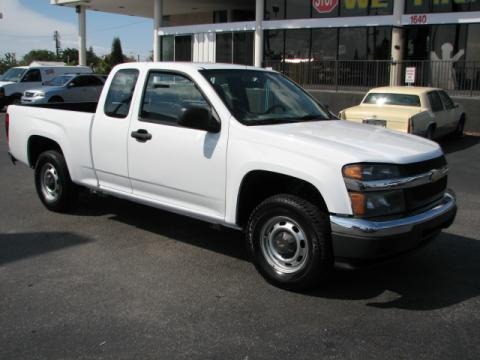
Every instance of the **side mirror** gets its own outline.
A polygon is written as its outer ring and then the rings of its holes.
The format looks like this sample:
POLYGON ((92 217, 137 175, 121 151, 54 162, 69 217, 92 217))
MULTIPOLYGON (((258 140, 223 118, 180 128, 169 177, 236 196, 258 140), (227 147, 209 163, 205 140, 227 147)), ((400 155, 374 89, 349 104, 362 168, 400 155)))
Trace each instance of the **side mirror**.
POLYGON ((180 125, 187 128, 202 130, 209 132, 216 133, 220 132, 221 126, 213 117, 210 110, 203 107, 195 106, 188 107, 182 108, 179 118, 178 123, 180 125))

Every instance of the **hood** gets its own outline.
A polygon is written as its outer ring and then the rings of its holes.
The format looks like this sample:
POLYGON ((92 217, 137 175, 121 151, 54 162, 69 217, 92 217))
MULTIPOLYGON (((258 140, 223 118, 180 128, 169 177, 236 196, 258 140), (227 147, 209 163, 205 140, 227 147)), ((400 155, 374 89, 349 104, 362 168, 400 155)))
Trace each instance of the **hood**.
POLYGON ((14 82, 4 81, 0 81, 0 87, 7 85, 14 84, 14 82))
POLYGON ((317 157, 321 159, 336 160, 343 163, 356 162, 380 162, 402 164, 422 161, 443 155, 440 146, 436 143, 420 137, 370 125, 340 120, 305 122, 280 125, 274 125, 254 126, 261 134, 263 141, 268 141, 271 146, 281 147, 289 151, 301 152, 310 157, 317 157))
POLYGON ((45 93, 49 93, 58 91, 63 90, 64 87, 62 86, 42 86, 37 88, 26 90, 29 92, 38 92, 40 91, 45 93))

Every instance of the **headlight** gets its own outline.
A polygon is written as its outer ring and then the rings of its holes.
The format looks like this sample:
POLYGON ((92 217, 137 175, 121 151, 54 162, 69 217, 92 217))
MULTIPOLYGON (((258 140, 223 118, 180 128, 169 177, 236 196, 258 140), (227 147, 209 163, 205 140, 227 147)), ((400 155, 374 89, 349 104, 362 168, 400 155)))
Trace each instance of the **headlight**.
POLYGON ((364 181, 386 180, 400 177, 400 170, 398 166, 389 164, 350 164, 344 166, 342 170, 343 176, 346 178, 364 181))
POLYGON ((36 92, 35 94, 34 92, 34 97, 45 97, 45 93, 43 92, 36 92))
POLYGON ((352 206, 352 210, 355 216, 362 217, 372 217, 385 216, 399 214, 405 211, 405 200, 403 190, 393 190, 395 191, 373 192, 362 193, 358 192, 349 192, 352 206))
POLYGON ((367 187, 368 183, 372 184, 393 181, 401 177, 401 171, 399 166, 390 164, 378 164, 361 163, 345 165, 342 170, 345 183, 349 192, 353 214, 359 217, 373 217, 395 215, 406 211, 405 199, 403 190, 377 190, 373 187, 367 187))

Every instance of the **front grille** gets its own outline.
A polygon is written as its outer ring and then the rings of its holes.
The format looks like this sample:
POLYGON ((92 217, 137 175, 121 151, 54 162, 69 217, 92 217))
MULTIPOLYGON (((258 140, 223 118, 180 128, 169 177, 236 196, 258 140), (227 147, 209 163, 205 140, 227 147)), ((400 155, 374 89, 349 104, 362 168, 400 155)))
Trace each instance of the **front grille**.
POLYGON ((425 161, 403 165, 402 166, 402 171, 404 176, 410 176, 422 174, 427 172, 433 169, 438 169, 442 168, 447 165, 445 157, 441 156, 436 158, 425 161))
MULTIPOLYGON (((447 185, 447 176, 444 177, 434 182, 407 189, 404 190, 407 213, 420 209, 441 199, 446 191, 447 185)), ((402 167, 402 171, 405 176, 412 176, 422 174, 434 169, 439 169, 444 167, 447 165, 445 157, 441 156, 430 160, 404 165, 402 167)))
POLYGON ((25 97, 29 98, 34 96, 34 93, 32 92, 25 92, 25 97))

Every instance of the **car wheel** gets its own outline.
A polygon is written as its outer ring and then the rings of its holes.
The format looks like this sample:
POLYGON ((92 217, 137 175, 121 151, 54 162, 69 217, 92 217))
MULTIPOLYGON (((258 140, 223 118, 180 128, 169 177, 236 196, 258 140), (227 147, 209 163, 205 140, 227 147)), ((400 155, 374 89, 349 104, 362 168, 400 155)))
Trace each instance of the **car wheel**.
POLYGON ((458 138, 462 137, 464 133, 464 131, 466 120, 464 115, 462 115, 458 123, 453 135, 458 138))
POLYGON ((299 290, 312 287, 328 275, 333 266, 333 255, 330 225, 328 215, 316 206, 301 198, 291 195, 283 194, 271 197, 262 202, 252 213, 249 220, 246 234, 249 253, 255 266, 262 276, 269 282, 280 287, 293 290, 299 290))
POLYGON ((45 207, 52 211, 59 212, 65 212, 71 208, 77 198, 78 192, 78 188, 71 180, 65 160, 62 154, 53 150, 42 153, 38 159, 35 168, 35 182, 37 193, 45 207))
POLYGON ((47 101, 50 103, 60 103, 64 102, 63 98, 62 98, 58 96, 54 96, 47 101))
POLYGON ((13 105, 17 105, 21 103, 21 94, 15 94, 11 96, 11 104, 13 105))

